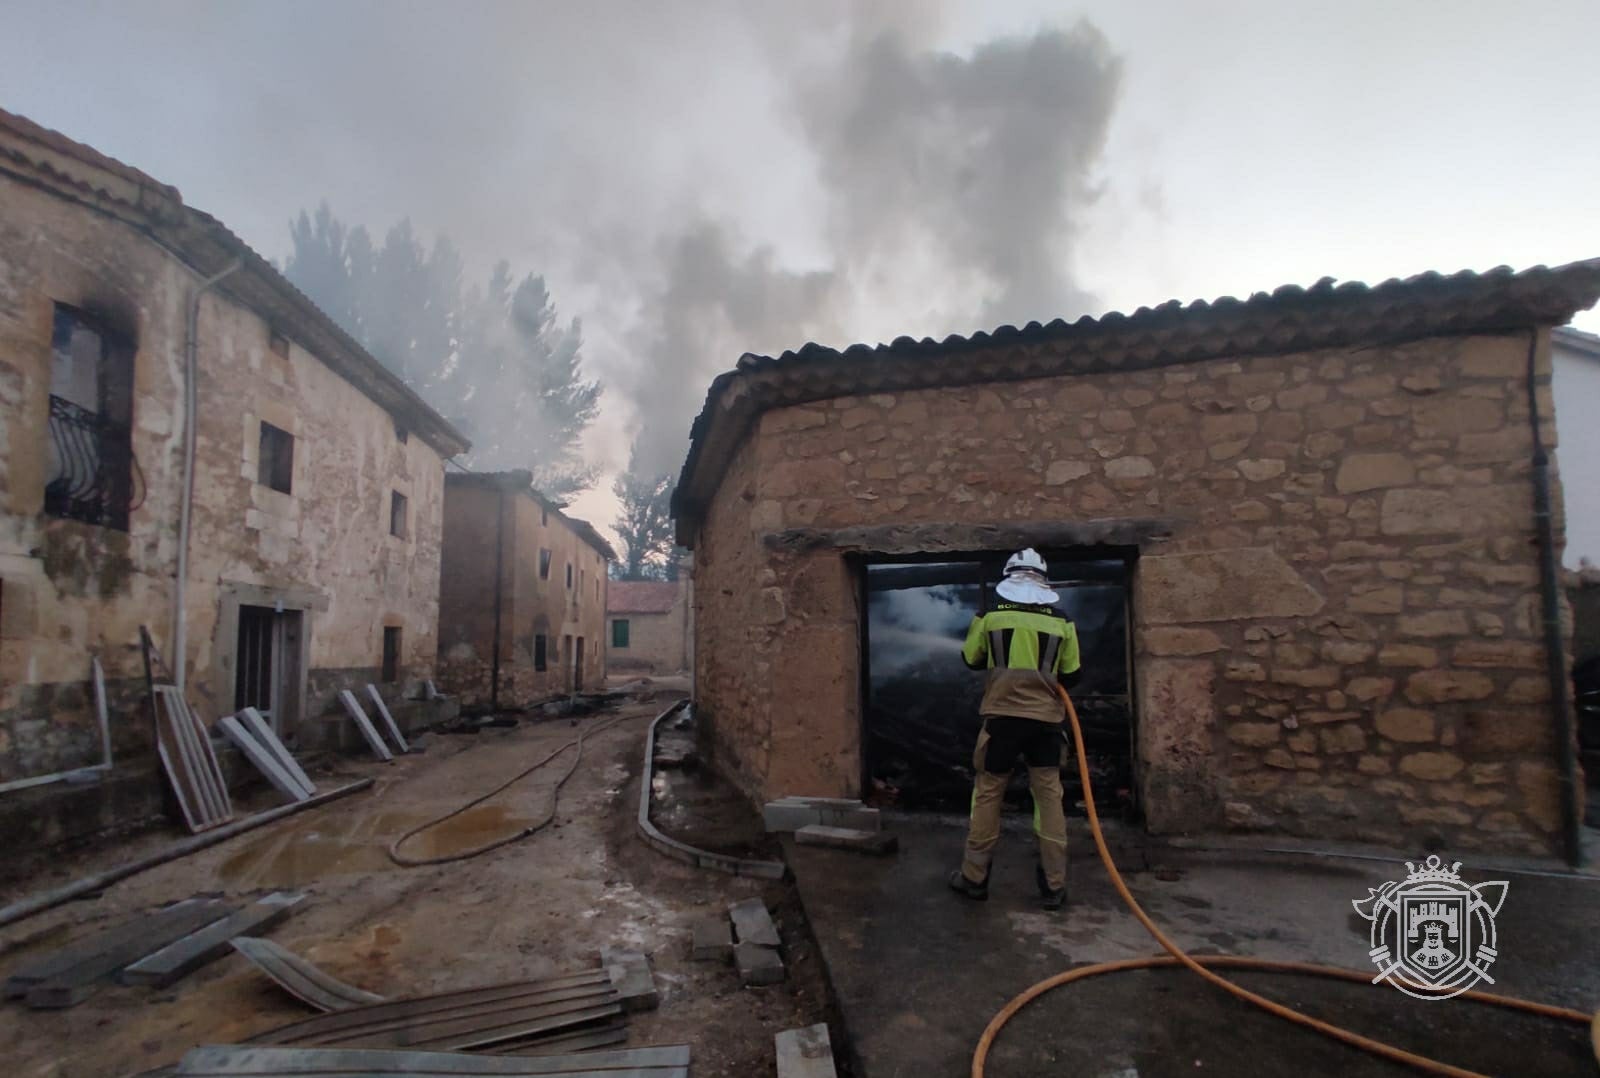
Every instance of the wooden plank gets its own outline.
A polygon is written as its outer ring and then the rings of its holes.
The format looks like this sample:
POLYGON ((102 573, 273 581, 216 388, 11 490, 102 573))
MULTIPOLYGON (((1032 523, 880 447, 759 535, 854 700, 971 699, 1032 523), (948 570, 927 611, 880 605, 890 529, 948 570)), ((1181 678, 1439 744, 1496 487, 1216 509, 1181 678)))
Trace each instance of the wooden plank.
POLYGON ((618 1051, 535 1057, 361 1049, 317 1049, 235 1045, 205 1045, 186 1054, 176 1072, 184 1078, 280 1078, 284 1076, 369 1075, 404 1075, 410 1078, 483 1078, 549 1076, 567 1078, 676 1078, 687 1075, 691 1054, 688 1044, 618 1051))
POLYGON ((237 716, 249 732, 277 758, 283 768, 293 776, 308 793, 314 794, 317 788, 292 754, 255 707, 245 707, 237 716))
POLYGON ((251 1041, 263 1043, 298 1044, 323 1043, 354 1031, 378 1034, 432 1018, 446 1019, 472 1013, 477 1010, 533 1005, 555 993, 574 990, 609 992, 609 980, 600 969, 583 974, 537 982, 519 982, 381 1003, 314 1017, 258 1035, 251 1041))
POLYGON ((385 1002, 385 997, 359 989, 336 979, 300 956, 269 940, 244 936, 231 939, 231 946, 287 992, 311 1006, 324 1011, 338 1011, 385 1002))
POLYGON ((266 930, 284 921, 306 897, 304 893, 278 892, 266 896, 247 907, 182 938, 126 967, 118 976, 119 983, 164 987, 230 952, 230 941, 236 937, 266 930))
POLYGON ((276 758, 233 716, 222 716, 217 724, 224 734, 246 757, 269 782, 273 787, 293 801, 301 801, 311 797, 311 792, 302 787, 297 780, 284 769, 276 758))
POLYGON ((26 998, 29 1007, 37 1009, 55 1009, 73 1006, 90 996, 117 971, 180 938, 229 915, 234 909, 221 901, 207 900, 168 908, 137 920, 78 962, 28 987, 26 998))
POLYGON ((367 691, 375 706, 378 713, 383 720, 391 737, 402 753, 410 752, 408 745, 375 685, 368 683, 367 691))
POLYGON ((355 722, 369 745, 380 759, 387 762, 392 761, 393 755, 377 733, 353 694, 347 689, 340 691, 339 697, 349 715, 355 722))

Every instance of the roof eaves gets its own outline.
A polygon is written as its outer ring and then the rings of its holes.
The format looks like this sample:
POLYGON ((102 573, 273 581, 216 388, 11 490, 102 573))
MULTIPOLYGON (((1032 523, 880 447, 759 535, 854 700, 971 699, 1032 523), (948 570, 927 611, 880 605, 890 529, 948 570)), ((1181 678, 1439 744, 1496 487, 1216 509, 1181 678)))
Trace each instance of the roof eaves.
POLYGON ((1504 266, 1486 272, 1428 273, 1371 286, 1325 278, 1308 288, 1290 285, 1243 300, 1231 297, 1181 304, 1176 300, 1134 312, 1015 326, 938 340, 901 337, 886 345, 857 344, 839 351, 812 343, 777 357, 745 354, 734 369, 715 378, 691 430, 690 448, 672 501, 680 545, 692 546, 698 524, 730 458, 756 419, 766 409, 843 396, 1167 366, 1223 357, 1274 354, 1360 344, 1394 343, 1434 336, 1506 331, 1536 325, 1559 325, 1600 298, 1600 258, 1553 268, 1540 266, 1518 273, 1504 266))

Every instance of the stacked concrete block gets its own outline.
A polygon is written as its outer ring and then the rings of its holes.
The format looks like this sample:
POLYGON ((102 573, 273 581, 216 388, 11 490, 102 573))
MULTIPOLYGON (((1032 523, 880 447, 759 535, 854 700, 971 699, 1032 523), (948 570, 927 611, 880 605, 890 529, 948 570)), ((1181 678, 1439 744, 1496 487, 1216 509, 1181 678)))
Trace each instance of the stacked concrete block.
POLYGON ((734 960, 746 985, 755 986, 781 983, 785 976, 785 969, 778 950, 781 940, 774 923, 761 899, 749 899, 728 907, 737 942, 734 948, 734 960))
POLYGON ((777 1078, 835 1078, 836 1074, 827 1024, 819 1024, 808 1027, 781 1032, 775 1036, 777 1078))
POLYGON ((878 810, 867 806, 860 802, 847 799, 796 797, 786 797, 766 804, 762 812, 767 832, 792 832, 813 825, 877 832, 881 830, 881 818, 878 810))
POLYGON ((602 963, 618 993, 624 1011, 654 1010, 659 1005, 659 995, 654 985, 652 971, 647 956, 640 952, 609 947, 602 948, 601 956, 602 963))
POLYGON ((820 824, 814 824, 797 829, 794 833, 796 842, 803 845, 811 845, 842 849, 880 856, 896 852, 898 843, 896 836, 886 832, 837 827, 820 824))
POLYGON ((707 917, 696 921, 692 927, 691 960, 728 962, 732 960, 734 951, 733 937, 728 916, 707 917))

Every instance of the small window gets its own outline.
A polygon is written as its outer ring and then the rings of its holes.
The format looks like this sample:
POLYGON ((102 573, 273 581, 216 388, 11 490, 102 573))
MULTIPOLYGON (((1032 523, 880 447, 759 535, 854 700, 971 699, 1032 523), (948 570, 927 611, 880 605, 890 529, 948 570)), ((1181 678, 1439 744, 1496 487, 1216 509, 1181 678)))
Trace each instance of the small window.
POLYGON ((401 627, 390 627, 383 628, 382 682, 395 682, 399 680, 401 640, 401 627))
POLYGON ((549 579, 552 554, 551 550, 541 548, 539 554, 539 575, 540 579, 549 579))
POLYGON ((258 483, 285 494, 291 493, 292 482, 294 437, 285 431, 264 421, 260 425, 260 435, 258 469, 258 483))
POLYGON ((548 526, 548 507, 541 506, 541 526, 548 526))
POLYGON ((570 590, 573 585, 573 569, 570 561, 566 563, 566 587, 570 590))
POLYGON ((630 624, 627 619, 614 619, 612 623, 612 648, 623 649, 629 648, 630 624))
POLYGON ((289 359, 289 342, 287 338, 276 331, 269 331, 269 351, 283 359, 289 359))
POLYGON ((543 634, 536 634, 534 640, 534 663, 536 671, 545 671, 547 667, 547 637, 543 634))
POLYGON ((407 535, 407 496, 397 491, 391 493, 390 534, 404 539, 407 535))

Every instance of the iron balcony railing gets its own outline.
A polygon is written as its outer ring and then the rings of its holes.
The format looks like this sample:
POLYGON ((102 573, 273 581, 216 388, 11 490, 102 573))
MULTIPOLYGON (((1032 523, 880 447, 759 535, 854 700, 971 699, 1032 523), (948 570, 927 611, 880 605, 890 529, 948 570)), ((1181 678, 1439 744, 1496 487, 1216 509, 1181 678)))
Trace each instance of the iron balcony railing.
POLYGON ((144 477, 131 448, 131 430, 71 401, 51 395, 49 418, 53 471, 45 489, 45 513, 127 532, 131 511, 142 504, 145 491, 144 477))

